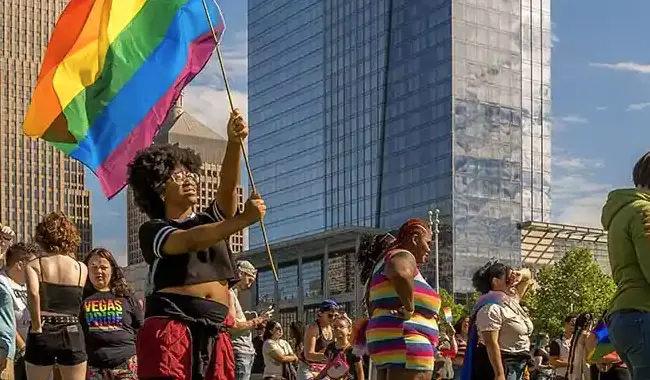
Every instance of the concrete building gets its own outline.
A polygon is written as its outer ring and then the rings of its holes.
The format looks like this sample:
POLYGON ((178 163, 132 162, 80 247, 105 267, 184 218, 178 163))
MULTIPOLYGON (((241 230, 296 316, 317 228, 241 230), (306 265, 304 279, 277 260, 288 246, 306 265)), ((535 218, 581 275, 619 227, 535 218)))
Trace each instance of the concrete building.
POLYGON ((256 283, 251 291, 240 294, 240 300, 244 309, 262 311, 272 304, 276 307, 274 317, 286 327, 293 321, 310 322, 314 320, 319 303, 326 299, 335 299, 351 315, 356 315, 363 295, 358 290, 362 288, 358 283, 356 252, 360 236, 367 233, 375 234, 382 231, 363 227, 351 227, 331 230, 272 244, 271 248, 280 281, 276 283, 270 267, 267 253, 264 247, 255 248, 245 252, 244 257, 252 262, 259 270, 256 283))
POLYGON ((0 93, 0 145, 2 152, 0 156, 0 221, 12 227, 17 234, 16 241, 31 240, 36 226, 47 213, 59 210, 65 212, 79 227, 82 240, 80 257, 92 249, 92 213, 90 193, 85 187, 85 170, 82 164, 69 158, 44 141, 23 136, 23 120, 35 86, 42 58, 55 22, 68 0, 4 0, 0 6, 0 93))
MULTIPOLYGON (((528 220, 548 222, 550 213, 550 115, 551 1, 397 0, 354 1, 350 0, 248 1, 249 84, 249 120, 256 130, 248 143, 257 184, 269 207, 266 223, 269 237, 278 241, 348 226, 394 229, 410 217, 425 217, 430 206, 441 209, 445 245, 441 246, 442 286, 461 292, 471 289, 471 273, 484 258, 494 256, 511 263, 519 262, 521 244, 516 224, 528 220)), ((261 231, 251 227, 251 247, 262 246, 261 231)))
MULTIPOLYGON (((182 96, 170 112, 167 119, 160 132, 156 137, 154 143, 163 143, 176 144, 194 149, 202 158, 203 164, 200 175, 200 189, 198 210, 207 207, 209 203, 216 195, 219 179, 219 172, 228 141, 183 110, 182 96)), ((126 270, 130 283, 139 291, 143 290, 147 267, 143 260, 142 254, 139 246, 138 233, 140 226, 148 219, 135 205, 131 189, 127 189, 127 257, 129 266, 126 270)), ((247 246, 247 231, 242 231, 230 237, 230 244, 234 253, 242 252, 247 246)), ((238 201, 241 210, 244 202, 242 188, 238 186, 238 201)))

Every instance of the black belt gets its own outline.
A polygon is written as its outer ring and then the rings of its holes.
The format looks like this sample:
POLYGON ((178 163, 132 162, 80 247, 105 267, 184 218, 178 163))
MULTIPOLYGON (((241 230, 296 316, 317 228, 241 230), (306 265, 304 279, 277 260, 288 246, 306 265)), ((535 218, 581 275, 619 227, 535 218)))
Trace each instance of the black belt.
POLYGON ((79 320, 77 316, 64 316, 46 315, 42 315, 41 318, 42 323, 59 324, 74 324, 79 322, 79 320))

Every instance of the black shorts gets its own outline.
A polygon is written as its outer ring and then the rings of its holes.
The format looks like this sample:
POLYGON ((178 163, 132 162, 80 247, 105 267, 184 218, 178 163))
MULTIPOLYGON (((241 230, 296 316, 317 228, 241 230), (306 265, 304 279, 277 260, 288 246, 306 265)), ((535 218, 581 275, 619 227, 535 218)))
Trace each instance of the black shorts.
POLYGON ((27 337, 25 359, 26 362, 34 365, 45 366, 50 366, 56 364, 67 366, 71 366, 79 364, 87 360, 87 355, 85 345, 84 335, 80 324, 60 324, 44 323, 42 333, 35 333, 29 332, 27 337))

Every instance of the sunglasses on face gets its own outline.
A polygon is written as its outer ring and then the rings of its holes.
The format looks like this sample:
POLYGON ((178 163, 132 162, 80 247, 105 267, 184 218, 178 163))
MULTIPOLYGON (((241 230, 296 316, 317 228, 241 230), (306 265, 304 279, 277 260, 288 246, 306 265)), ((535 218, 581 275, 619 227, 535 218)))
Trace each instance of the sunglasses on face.
POLYGON ((192 172, 186 171, 180 171, 172 173, 170 177, 172 181, 179 185, 182 185, 185 181, 189 179, 195 183, 198 183, 200 178, 198 174, 192 172))

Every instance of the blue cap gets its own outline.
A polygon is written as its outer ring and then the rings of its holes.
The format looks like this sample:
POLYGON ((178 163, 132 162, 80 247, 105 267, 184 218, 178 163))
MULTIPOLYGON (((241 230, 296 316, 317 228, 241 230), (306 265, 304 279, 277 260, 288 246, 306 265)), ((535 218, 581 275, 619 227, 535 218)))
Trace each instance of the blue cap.
POLYGON ((339 309, 339 304, 333 300, 328 299, 322 302, 319 307, 319 311, 324 312, 328 311, 337 310, 339 309))

